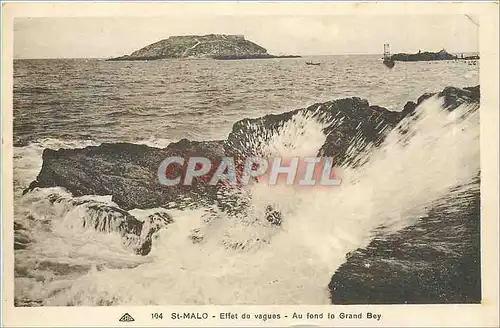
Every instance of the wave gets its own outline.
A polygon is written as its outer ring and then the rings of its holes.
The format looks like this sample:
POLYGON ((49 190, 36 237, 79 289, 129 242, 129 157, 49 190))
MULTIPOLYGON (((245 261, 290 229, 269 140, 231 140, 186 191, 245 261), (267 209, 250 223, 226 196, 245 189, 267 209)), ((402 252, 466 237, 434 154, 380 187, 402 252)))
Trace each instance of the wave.
POLYGON ((47 138, 32 142, 26 145, 15 146, 13 149, 14 171, 14 191, 17 196, 34 180, 35 180, 42 166, 42 156, 44 149, 77 148, 83 148, 89 146, 96 146, 100 143, 90 140, 63 140, 51 138, 47 138))
MULTIPOLYGON (((100 146, 102 142, 91 140, 68 140, 52 138, 46 138, 34 141, 25 144, 18 144, 13 148, 14 172, 14 191, 17 196, 34 181, 41 169, 43 161, 42 157, 44 149, 50 149, 54 150, 63 149, 78 149, 90 146, 100 146)), ((134 144, 140 144, 158 148, 164 148, 177 140, 151 137, 147 139, 133 139, 134 144)))
MULTIPOLYGON (((237 201, 236 206, 245 206, 245 211, 231 212, 219 207, 193 203, 193 208, 171 209, 167 213, 174 219, 167 228, 155 230, 150 252, 145 256, 140 256, 123 246, 123 234, 103 233, 106 214, 111 210, 134 217, 139 221, 156 209, 122 211, 110 197, 82 200, 57 187, 58 198, 65 200, 55 207, 50 201, 54 188, 36 188, 19 199, 17 207, 29 212, 39 225, 32 232, 32 242, 16 253, 16 298, 19 305, 35 301, 43 305, 194 304, 326 304, 332 300, 328 286, 333 274, 346 262, 348 253, 367 247, 375 238, 387 238, 419 223, 438 208, 442 216, 460 211, 461 200, 477 192, 479 185, 479 112, 477 103, 463 102, 450 111, 446 99, 435 96, 420 103, 413 113, 397 123, 392 130, 383 131, 384 139, 376 142, 365 139, 361 133, 352 136, 344 160, 337 162, 343 181, 341 186, 332 188, 293 188, 283 185, 254 184, 243 190, 228 190, 219 194, 223 202, 237 201), (56 268, 40 274, 39 261, 34 259, 47 259, 56 268), (281 214, 278 221, 269 220, 268 211, 270 206, 281 214), (89 213, 88 201, 100 203, 100 210, 89 213), (101 226, 82 233, 83 222, 101 226)), ((243 142, 250 148, 264 153, 288 157, 321 152, 326 141, 349 120, 341 117, 327 119, 321 115, 298 112, 275 129, 254 128, 243 142)), ((15 220, 26 230, 30 230, 26 213, 18 213, 15 220)), ((426 259, 416 258, 409 266, 426 259)), ((361 131, 364 126, 358 125, 354 130, 361 131)))

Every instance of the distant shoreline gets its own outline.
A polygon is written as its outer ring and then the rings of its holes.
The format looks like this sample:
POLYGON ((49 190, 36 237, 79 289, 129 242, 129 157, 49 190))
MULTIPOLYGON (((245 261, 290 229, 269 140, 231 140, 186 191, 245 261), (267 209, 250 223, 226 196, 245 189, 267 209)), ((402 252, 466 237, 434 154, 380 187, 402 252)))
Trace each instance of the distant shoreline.
MULTIPOLYGON (((327 57, 337 57, 360 56, 372 57, 376 56, 382 58, 382 54, 378 53, 372 53, 370 54, 321 54, 299 55, 278 55, 271 58, 292 58, 327 57)), ((13 61, 32 60, 92 60, 107 61, 111 61, 114 57, 106 56, 108 57, 63 57, 41 58, 14 58, 13 61)), ((479 57, 479 52, 461 52, 458 54, 463 54, 468 56, 462 58, 457 58, 457 60, 474 60, 469 57, 479 57)), ((214 60, 214 58, 205 58, 197 57, 195 58, 171 58, 157 59, 160 60, 170 59, 173 60, 214 60)), ((269 59, 267 58, 259 58, 262 59, 269 59)))
POLYGON ((409 62, 422 61, 435 61, 458 60, 479 60, 480 58, 479 54, 470 56, 464 56, 464 53, 460 53, 460 56, 449 53, 443 49, 437 52, 421 51, 417 53, 398 53, 394 54, 389 58, 393 61, 409 62))
POLYGON ((303 58, 299 55, 282 55, 278 56, 272 55, 241 55, 243 56, 235 55, 224 55, 226 56, 202 57, 180 57, 182 58, 177 57, 171 58, 173 57, 140 57, 124 56, 113 58, 104 59, 107 61, 143 61, 172 59, 195 60, 213 59, 214 60, 240 60, 263 59, 290 58, 303 58))

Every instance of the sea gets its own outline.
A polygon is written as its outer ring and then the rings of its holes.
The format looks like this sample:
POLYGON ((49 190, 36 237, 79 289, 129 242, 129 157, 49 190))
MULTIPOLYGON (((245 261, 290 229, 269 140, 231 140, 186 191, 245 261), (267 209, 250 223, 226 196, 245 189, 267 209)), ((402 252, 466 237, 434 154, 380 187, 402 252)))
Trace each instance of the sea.
MULTIPOLYGON (((279 59, 239 60, 206 60, 106 61, 102 59, 43 59, 14 61, 13 121, 14 163, 14 220, 21 228, 27 247, 15 250, 15 305, 22 306, 209 304, 330 304, 328 283, 349 252, 370 242, 375 228, 385 224, 393 234, 426 214, 427 206, 456 188, 479 189, 475 179, 479 172, 479 113, 464 105, 451 114, 445 111, 439 99, 432 98, 419 107, 420 117, 402 146, 399 134, 389 135, 365 166, 345 172, 348 182, 334 191, 318 190, 303 192, 256 190, 255 202, 278 204, 286 215, 282 227, 255 226, 227 220, 205 227, 206 207, 168 210, 175 221, 155 239, 151 253, 146 256, 137 255, 124 248, 118 234, 84 230, 79 223, 89 214, 80 209, 57 206, 48 200, 53 193, 78 199, 62 188, 37 189, 21 195, 41 170, 43 149, 80 148, 104 143, 129 142, 162 148, 183 138, 200 141, 226 139, 234 123, 242 119, 286 112, 321 102, 348 97, 362 97, 372 104, 400 112, 407 101, 416 101, 421 95, 440 91, 448 86, 465 87, 479 85, 479 60, 475 66, 465 61, 399 62, 391 69, 384 66, 380 55, 348 55, 279 59), (221 239, 265 236, 269 243, 237 251, 224 248, 221 239), (191 230, 201 228, 205 231, 207 243, 195 245, 187 238, 191 230), (305 65, 307 60, 321 65, 305 65)), ((291 156, 296 148, 319 149, 326 138, 322 133, 323 124, 310 117, 298 117, 275 142, 282 142, 282 155, 291 156), (288 149, 291 140, 300 146, 288 149)), ((85 199, 112 205, 111 196, 86 195, 85 199)), ((157 209, 135 209, 129 212, 140 218, 157 209)))

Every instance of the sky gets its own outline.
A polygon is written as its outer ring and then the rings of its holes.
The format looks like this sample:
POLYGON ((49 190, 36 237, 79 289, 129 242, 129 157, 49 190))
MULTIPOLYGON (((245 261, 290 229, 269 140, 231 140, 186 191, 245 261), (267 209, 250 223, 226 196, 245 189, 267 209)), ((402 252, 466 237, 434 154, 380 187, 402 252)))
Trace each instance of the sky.
POLYGON ((379 16, 370 15, 278 16, 198 16, 132 17, 68 17, 16 18, 14 22, 14 58, 107 58, 128 54, 147 45, 173 35, 243 34, 247 40, 251 40, 267 49, 269 53, 277 55, 289 54, 308 55, 361 54, 379 54, 383 52, 383 43, 390 43, 392 53, 401 52, 438 51, 443 48, 452 53, 479 52, 477 20, 460 14, 447 15, 438 14, 434 15, 401 15, 379 16))

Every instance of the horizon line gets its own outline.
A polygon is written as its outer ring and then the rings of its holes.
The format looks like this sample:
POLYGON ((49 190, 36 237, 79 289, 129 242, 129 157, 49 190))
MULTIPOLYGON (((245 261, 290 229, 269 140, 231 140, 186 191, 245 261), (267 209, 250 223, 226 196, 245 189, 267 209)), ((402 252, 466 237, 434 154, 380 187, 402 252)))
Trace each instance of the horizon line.
MULTIPOLYGON (((45 60, 68 59, 92 59, 99 60, 97 59, 105 60, 115 58, 118 56, 110 56, 108 57, 43 57, 39 58, 21 57, 14 57, 13 60, 45 60)), ((383 56, 383 53, 343 53, 341 54, 308 54, 310 55, 292 54, 295 56, 305 57, 328 56, 373 56, 378 55, 383 56)), ((152 59, 155 60, 175 59, 202 60, 209 60, 214 58, 184 58, 168 58, 152 59)), ((457 54, 480 53, 480 51, 453 51, 449 54, 457 54)), ((256 59, 280 59, 278 58, 255 58, 256 59)), ((282 54, 277 55, 278 56, 287 56, 282 54)), ((244 60, 250 60, 254 58, 249 58, 251 59, 241 59, 244 60)), ((284 59, 295 59, 293 58, 281 58, 284 59)))

